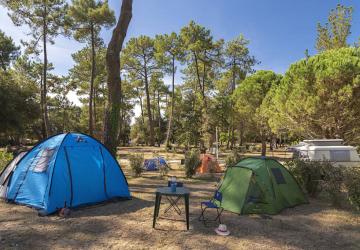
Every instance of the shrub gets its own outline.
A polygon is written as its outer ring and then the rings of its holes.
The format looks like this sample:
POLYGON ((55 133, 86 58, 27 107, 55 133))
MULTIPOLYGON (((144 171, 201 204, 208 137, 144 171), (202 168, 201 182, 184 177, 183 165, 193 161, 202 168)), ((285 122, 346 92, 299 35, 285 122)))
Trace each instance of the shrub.
POLYGON ((6 165, 12 160, 13 156, 11 153, 8 153, 4 151, 0 151, 0 173, 4 167, 5 168, 6 165))
POLYGON ((324 192, 328 195, 333 205, 337 206, 341 206, 342 201, 342 197, 343 175, 343 167, 337 167, 332 164, 329 162, 323 162, 321 165, 323 175, 322 182, 322 188, 324 192))
POLYGON ((234 166, 236 164, 241 160, 242 156, 241 156, 239 151, 235 150, 233 150, 231 154, 232 155, 227 156, 225 160, 225 164, 226 168, 229 167, 234 166))
POLYGON ((159 170, 160 176, 164 177, 165 176, 166 176, 169 171, 169 167, 166 165, 161 165, 163 164, 159 165, 159 170))
POLYGON ((295 160, 288 161, 285 165, 292 174, 296 179, 302 188, 308 195, 312 197, 316 197, 319 193, 321 191, 321 187, 320 183, 323 175, 322 170, 321 163, 319 162, 304 161, 297 159, 293 159, 295 160))
POLYGON ((191 178, 195 173, 197 168, 201 162, 200 159, 200 152, 197 150, 190 150, 185 153, 185 166, 184 164, 185 169, 185 173, 187 178, 191 178))
POLYGON ((344 171, 344 181, 345 187, 347 191, 347 196, 348 200, 352 206, 356 209, 360 211, 360 167, 346 167, 344 171))
POLYGON ((132 154, 134 155, 129 155, 129 158, 130 166, 132 170, 134 176, 136 177, 140 176, 143 171, 143 167, 144 157, 142 154, 132 154))
POLYGON ((335 166, 329 162, 318 162, 304 161, 298 159, 287 162, 285 165, 297 180, 301 186, 310 196, 315 197, 320 193, 327 195, 330 199, 333 205, 337 206, 341 206, 342 202, 345 201, 343 191, 346 191, 347 195, 347 199, 349 202, 355 209, 360 210, 360 167, 351 167, 335 166))

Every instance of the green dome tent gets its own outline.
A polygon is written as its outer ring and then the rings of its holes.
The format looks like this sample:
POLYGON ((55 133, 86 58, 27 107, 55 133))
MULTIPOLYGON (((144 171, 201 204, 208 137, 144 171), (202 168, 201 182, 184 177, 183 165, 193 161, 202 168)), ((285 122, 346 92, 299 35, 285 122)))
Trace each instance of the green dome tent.
POLYGON ((259 158, 252 157, 243 159, 234 166, 227 169, 220 187, 219 191, 222 195, 222 202, 216 201, 216 205, 228 211, 240 214, 275 214, 286 208, 293 207, 297 205, 307 203, 305 196, 294 178, 283 165, 273 159, 263 157, 259 158))

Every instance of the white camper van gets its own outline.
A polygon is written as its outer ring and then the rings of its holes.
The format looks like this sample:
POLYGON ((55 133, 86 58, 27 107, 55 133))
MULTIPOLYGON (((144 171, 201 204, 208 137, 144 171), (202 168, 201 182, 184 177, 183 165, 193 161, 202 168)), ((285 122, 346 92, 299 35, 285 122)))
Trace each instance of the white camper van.
POLYGON ((295 146, 288 148, 293 152, 293 156, 302 159, 313 161, 328 161, 332 162, 337 165, 346 166, 360 166, 360 160, 359 155, 355 147, 343 145, 343 139, 318 139, 316 140, 304 140, 299 144, 295 146))

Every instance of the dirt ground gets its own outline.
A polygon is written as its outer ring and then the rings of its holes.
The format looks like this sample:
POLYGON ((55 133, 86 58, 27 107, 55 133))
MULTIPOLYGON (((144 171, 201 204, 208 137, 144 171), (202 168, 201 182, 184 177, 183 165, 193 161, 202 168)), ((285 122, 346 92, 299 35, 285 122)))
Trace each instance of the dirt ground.
MULTIPOLYGON (((125 160, 121 160, 124 172, 127 176, 133 199, 126 201, 108 203, 73 211, 70 217, 65 219, 56 215, 45 217, 39 217, 35 211, 27 207, 0 202, 0 249, 149 249, 360 249, 360 215, 347 210, 336 209, 323 201, 311 200, 309 204, 285 210, 278 215, 264 218, 256 215, 246 216, 240 216, 227 212, 223 213, 222 219, 232 233, 226 237, 216 235, 214 231, 216 224, 209 224, 206 228, 198 219, 200 212, 200 202, 210 197, 215 189, 216 185, 216 178, 195 177, 194 179, 184 179, 184 172, 178 164, 183 155, 179 154, 167 154, 167 158, 171 163, 172 169, 168 175, 175 175, 191 190, 190 205, 190 230, 187 231, 183 216, 179 216, 175 212, 163 213, 168 204, 164 199, 161 206, 160 217, 157 222, 156 229, 151 228, 154 208, 154 194, 156 187, 166 185, 167 178, 161 178, 158 173, 144 173, 142 177, 133 178, 125 160)), ((121 149, 120 159, 124 159, 127 153, 139 152, 139 149, 121 149)), ((147 159, 154 153, 153 149, 141 149, 147 159)), ((214 212, 209 212, 208 216, 214 216, 214 212)), ((182 200, 179 205, 184 210, 182 200)))

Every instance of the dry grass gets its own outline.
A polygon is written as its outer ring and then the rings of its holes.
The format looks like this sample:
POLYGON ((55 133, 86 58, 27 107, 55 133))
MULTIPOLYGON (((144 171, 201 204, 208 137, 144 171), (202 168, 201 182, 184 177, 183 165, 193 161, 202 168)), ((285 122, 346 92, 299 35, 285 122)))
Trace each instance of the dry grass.
MULTIPOLYGON (((154 205, 154 192, 156 187, 165 184, 166 180, 160 178, 158 173, 145 173, 141 178, 132 178, 124 160, 123 165, 134 198, 128 201, 104 204, 80 210, 73 211, 70 218, 64 219, 57 216, 38 217, 35 211, 29 208, 0 202, 0 249, 106 249, 110 248, 119 249, 287 249, 360 249, 360 222, 359 215, 346 210, 338 210, 324 202, 313 200, 307 205, 285 210, 278 215, 265 219, 257 215, 243 216, 225 212, 222 218, 232 234, 227 237, 217 236, 214 231, 215 224, 209 227, 205 227, 197 220, 200 212, 199 203, 210 196, 216 187, 216 180, 207 178, 183 179, 184 173, 176 163, 171 163, 172 171, 168 174, 178 176, 191 191, 190 206, 190 231, 185 231, 186 227, 182 217, 171 213, 165 216, 162 212, 167 204, 163 203, 156 229, 152 229, 152 220, 154 205)), ((133 150, 142 150, 146 158, 151 157, 154 149, 141 148, 121 150, 127 153, 133 150)), ((179 154, 168 154, 168 159, 180 160, 183 156, 179 154)))

